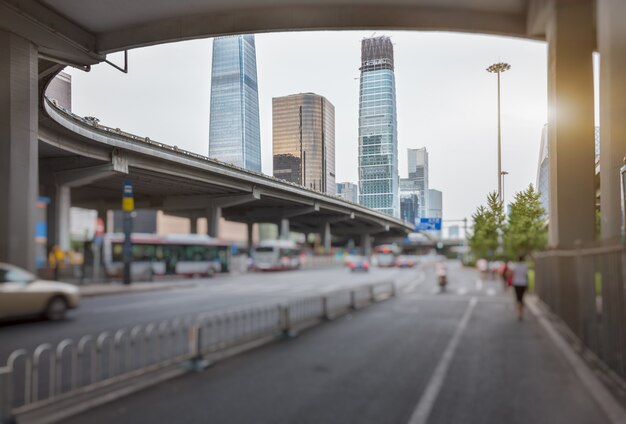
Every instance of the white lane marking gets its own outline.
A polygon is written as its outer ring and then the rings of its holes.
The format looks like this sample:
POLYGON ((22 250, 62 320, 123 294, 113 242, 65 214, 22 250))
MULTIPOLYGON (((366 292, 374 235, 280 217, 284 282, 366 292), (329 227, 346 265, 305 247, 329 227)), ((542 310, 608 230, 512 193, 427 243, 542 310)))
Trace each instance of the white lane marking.
POLYGON ((488 296, 494 296, 496 294, 495 289, 491 288, 488 288, 487 291, 486 290, 488 296))
POLYGON ((433 373, 419 402, 407 424, 426 424, 433 407, 436 401, 459 343, 463 333, 467 326, 473 311, 477 303, 477 297, 472 297, 461 319, 458 324, 454 333, 433 373))
POLYGON ((467 289, 464 287, 457 289, 457 293, 460 295, 465 295, 467 293, 467 289))
POLYGON ((483 286, 483 281, 481 279, 477 279, 479 280, 476 280, 476 290, 478 291, 482 290, 483 286))
POLYGON ((536 299, 531 297, 527 300, 526 304, 536 318, 570 365, 589 393, 600 406, 613 424, 622 423, 626 422, 626 411, 583 360, 574 351, 567 342, 544 315, 536 303, 536 299))

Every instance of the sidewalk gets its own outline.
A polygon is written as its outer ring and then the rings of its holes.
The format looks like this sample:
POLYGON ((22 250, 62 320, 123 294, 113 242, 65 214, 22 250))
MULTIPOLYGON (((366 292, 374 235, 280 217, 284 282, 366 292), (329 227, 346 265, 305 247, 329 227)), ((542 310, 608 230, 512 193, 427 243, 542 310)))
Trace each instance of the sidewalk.
POLYGON ((90 297, 104 295, 136 293, 158 291, 170 290, 182 288, 189 288, 196 287, 197 283, 190 281, 179 281, 175 282, 136 282, 129 285, 124 285, 120 283, 105 283, 84 285, 78 286, 82 297, 90 297))
POLYGON ((201 373, 188 374, 69 419, 66 423, 149 423, 156 422, 289 424, 293 423, 360 424, 454 423, 507 424, 538 423, 577 424, 623 422, 611 421, 535 315, 530 312, 524 322, 517 322, 510 293, 491 295, 479 293, 437 295, 424 288, 418 291, 355 313, 303 333, 295 339, 270 344, 217 364, 201 373), (418 410, 427 412, 425 417, 419 418, 418 410))

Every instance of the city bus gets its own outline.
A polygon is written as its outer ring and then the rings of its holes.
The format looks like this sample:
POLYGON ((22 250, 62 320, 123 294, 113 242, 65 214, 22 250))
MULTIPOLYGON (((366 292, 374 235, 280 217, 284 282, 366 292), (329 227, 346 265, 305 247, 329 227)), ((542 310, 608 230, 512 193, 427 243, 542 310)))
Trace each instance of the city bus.
POLYGON ((253 262, 253 266, 255 270, 263 271, 276 270, 289 270, 298 269, 301 265, 301 250, 294 241, 288 240, 268 240, 260 242, 252 251, 251 254, 253 262))
MULTIPOLYGON (((134 233, 131 237, 132 243, 132 257, 131 274, 134 279, 150 280, 153 276, 174 275, 189 277, 196 276, 208 276, 221 272, 229 271, 231 245, 205 235, 192 234, 188 235, 173 235, 161 236, 153 234, 134 233)), ((105 234, 103 238, 102 261, 106 276, 114 278, 121 277, 123 270, 123 248, 124 234, 105 234)))
POLYGON ((387 244, 389 245, 382 245, 375 247, 374 252, 374 259, 377 266, 382 267, 394 267, 395 265, 396 258, 399 252, 398 246, 387 244))

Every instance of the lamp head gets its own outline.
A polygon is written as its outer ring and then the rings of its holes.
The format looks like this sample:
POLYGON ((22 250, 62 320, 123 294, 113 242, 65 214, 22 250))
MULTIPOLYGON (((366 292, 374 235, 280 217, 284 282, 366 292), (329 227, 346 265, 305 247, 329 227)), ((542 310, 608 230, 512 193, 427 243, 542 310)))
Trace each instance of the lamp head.
POLYGON ((510 69, 511 67, 510 65, 506 63, 501 62, 492 65, 487 68, 486 70, 491 73, 501 73, 506 71, 510 69))

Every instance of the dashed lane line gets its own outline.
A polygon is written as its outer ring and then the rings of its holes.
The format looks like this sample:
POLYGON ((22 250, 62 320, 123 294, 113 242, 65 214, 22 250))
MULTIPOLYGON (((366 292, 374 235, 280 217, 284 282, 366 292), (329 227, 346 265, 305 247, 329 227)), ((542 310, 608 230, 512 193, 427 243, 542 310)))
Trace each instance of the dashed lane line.
POLYGON ((461 319, 458 323, 455 331, 432 375, 420 400, 407 424, 426 424, 441 389, 461 338, 469 322, 472 313, 477 303, 477 297, 472 297, 461 319))

